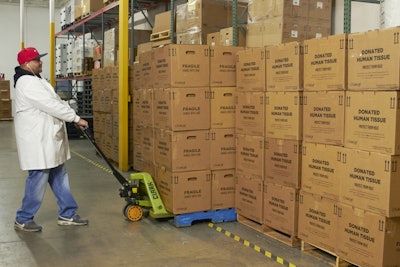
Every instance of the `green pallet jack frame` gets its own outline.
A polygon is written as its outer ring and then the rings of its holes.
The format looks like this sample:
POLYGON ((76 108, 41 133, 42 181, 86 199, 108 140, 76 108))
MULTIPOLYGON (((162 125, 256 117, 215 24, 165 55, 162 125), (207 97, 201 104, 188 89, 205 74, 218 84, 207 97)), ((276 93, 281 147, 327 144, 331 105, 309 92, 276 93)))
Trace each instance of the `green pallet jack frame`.
POLYGON ((93 136, 88 129, 79 128, 87 139, 93 144, 97 151, 110 168, 114 176, 122 186, 119 190, 120 197, 125 199, 126 203, 123 209, 123 213, 126 218, 131 221, 137 221, 141 219, 143 215, 143 208, 149 209, 149 215, 152 217, 157 219, 174 217, 174 215, 166 210, 163 202, 152 177, 149 173, 144 172, 132 173, 127 180, 110 162, 97 144, 93 136))

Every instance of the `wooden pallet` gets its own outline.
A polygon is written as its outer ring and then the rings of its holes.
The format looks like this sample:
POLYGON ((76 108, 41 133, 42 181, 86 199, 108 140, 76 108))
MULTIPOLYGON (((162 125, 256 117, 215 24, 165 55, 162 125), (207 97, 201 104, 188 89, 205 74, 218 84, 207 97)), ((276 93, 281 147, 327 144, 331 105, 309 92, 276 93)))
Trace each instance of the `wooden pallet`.
POLYGON ((300 247, 301 245, 301 239, 298 238, 298 237, 291 235, 289 235, 280 231, 265 225, 263 225, 263 233, 268 236, 274 239, 291 247, 300 247))
POLYGON ((262 224, 246 217, 238 214, 238 222, 251 228, 261 233, 262 233, 262 224))
POLYGON ((156 41, 164 39, 166 39, 170 38, 170 30, 165 30, 160 32, 154 33, 153 32, 150 36, 150 41, 156 41))
POLYGON ((13 117, 9 117, 11 118, 0 118, 0 121, 12 121, 13 119, 13 117))
POLYGON ((308 243, 304 241, 301 241, 301 251, 305 254, 306 254, 323 262, 330 266, 337 267, 345 267, 356 266, 344 260, 339 258, 335 253, 328 251, 312 244, 308 243))

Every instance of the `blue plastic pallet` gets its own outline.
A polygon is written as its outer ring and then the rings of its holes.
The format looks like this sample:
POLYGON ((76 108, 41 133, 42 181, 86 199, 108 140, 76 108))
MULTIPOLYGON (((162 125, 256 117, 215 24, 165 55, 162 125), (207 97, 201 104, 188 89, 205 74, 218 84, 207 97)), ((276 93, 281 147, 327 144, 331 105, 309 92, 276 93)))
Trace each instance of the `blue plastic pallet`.
POLYGON ((191 226, 193 222, 193 221, 206 220, 211 220, 211 222, 216 223, 235 221, 237 220, 237 214, 234 208, 229 208, 231 209, 225 209, 206 211, 196 212, 177 215, 174 216, 174 218, 173 222, 176 227, 184 227, 191 226))

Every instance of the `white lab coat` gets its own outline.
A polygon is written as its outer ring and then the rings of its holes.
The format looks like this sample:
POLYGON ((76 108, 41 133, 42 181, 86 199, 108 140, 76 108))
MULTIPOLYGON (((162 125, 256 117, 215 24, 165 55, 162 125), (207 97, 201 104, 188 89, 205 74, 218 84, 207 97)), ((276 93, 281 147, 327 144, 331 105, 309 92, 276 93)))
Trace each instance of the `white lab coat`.
POLYGON ((17 147, 18 151, 20 166, 22 170, 32 170, 47 169, 56 167, 63 163, 70 158, 69 146, 67 133, 65 125, 65 121, 72 122, 78 122, 80 118, 70 106, 57 95, 53 87, 44 79, 35 76, 25 75, 18 78, 15 88, 15 116, 14 121, 17 147))

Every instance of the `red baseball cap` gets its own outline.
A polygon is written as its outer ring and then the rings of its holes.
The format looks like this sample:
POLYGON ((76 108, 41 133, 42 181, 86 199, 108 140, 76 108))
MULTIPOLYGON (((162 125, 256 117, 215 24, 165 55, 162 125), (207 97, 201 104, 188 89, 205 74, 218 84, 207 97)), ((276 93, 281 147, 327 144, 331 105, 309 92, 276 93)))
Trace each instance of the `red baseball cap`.
POLYGON ((33 47, 29 47, 21 50, 18 54, 18 55, 17 59, 20 65, 21 65, 32 60, 40 58, 46 55, 47 55, 47 53, 41 54, 34 48, 33 47))

